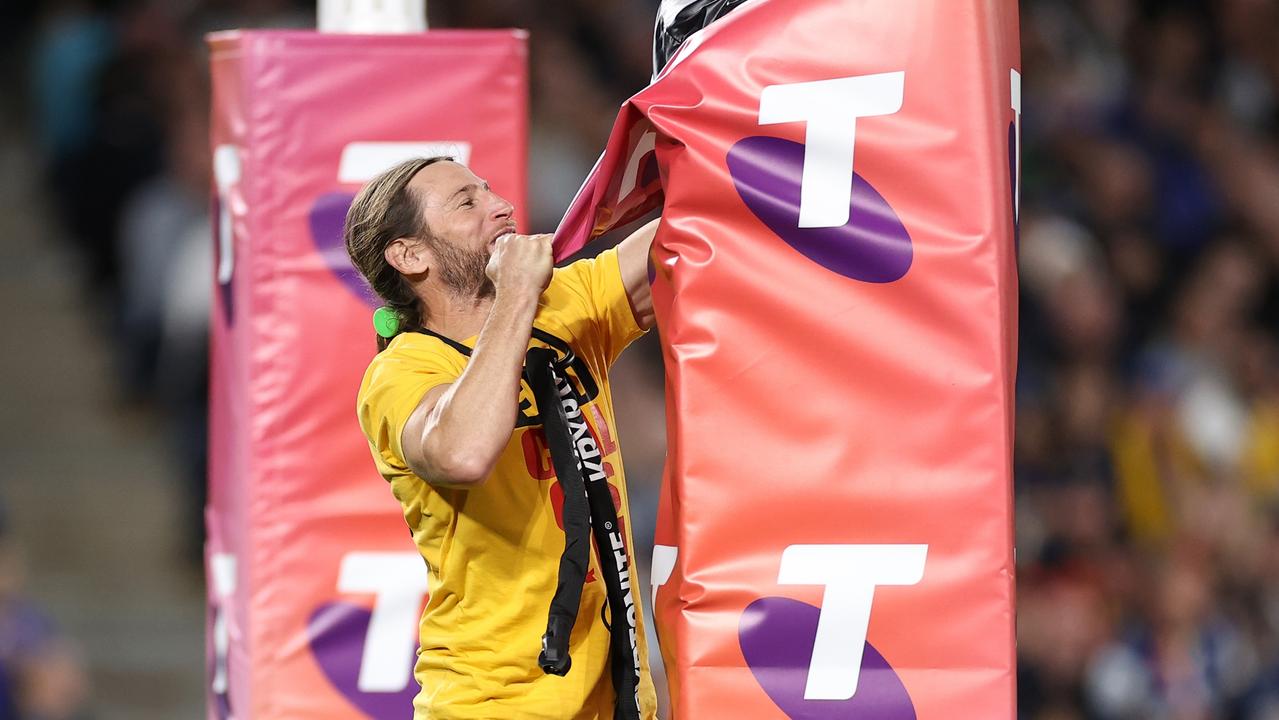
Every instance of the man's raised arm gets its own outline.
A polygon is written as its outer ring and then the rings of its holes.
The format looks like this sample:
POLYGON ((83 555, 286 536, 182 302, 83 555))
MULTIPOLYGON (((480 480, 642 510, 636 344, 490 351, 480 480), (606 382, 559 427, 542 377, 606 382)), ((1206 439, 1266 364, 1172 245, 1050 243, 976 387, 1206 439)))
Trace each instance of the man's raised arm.
POLYGON ((648 259, 651 246, 661 218, 648 222, 629 236, 618 245, 618 259, 622 279, 634 314, 639 327, 645 330, 652 329, 655 319, 647 273, 648 259))
POLYGON ((487 269, 496 291, 494 301, 467 366, 456 382, 430 389, 406 422, 401 439, 408 467, 429 483, 453 487, 469 487, 479 484, 488 476, 511 436, 517 417, 521 372, 540 295, 547 286, 552 273, 551 237, 547 235, 523 236, 511 234, 499 239, 487 269))

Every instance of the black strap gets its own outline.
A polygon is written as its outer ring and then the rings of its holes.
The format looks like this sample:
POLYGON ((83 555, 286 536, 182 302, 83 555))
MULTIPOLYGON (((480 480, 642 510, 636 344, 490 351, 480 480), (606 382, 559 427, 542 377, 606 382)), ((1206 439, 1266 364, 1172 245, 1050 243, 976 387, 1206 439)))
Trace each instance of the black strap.
MULTIPOLYGON (((571 350, 560 360, 551 348, 530 348, 526 355, 524 375, 534 394, 554 468, 564 496, 563 519, 566 545, 561 556, 556 590, 552 599, 538 663, 545 672, 562 676, 570 670, 569 638, 577 617, 585 576, 589 566, 590 538, 587 532, 593 532, 610 613, 610 667, 615 693, 614 720, 640 720, 639 694, 640 670, 637 634, 637 610, 630 589, 633 576, 631 562, 603 465, 603 457, 582 413, 582 402, 568 378, 567 370, 575 360, 571 350)), ((469 358, 473 349, 424 327, 420 332, 435 337, 469 358)), ((535 327, 532 336, 554 347, 566 346, 561 340, 535 327)))
POLYGON ((421 328, 417 332, 431 336, 440 340, 465 356, 470 357, 472 353, 472 349, 465 345, 448 337, 425 328, 421 328))
MULTIPOLYGON (((557 363, 563 367, 572 361, 571 348, 561 339, 534 326, 531 333, 532 337, 547 344, 551 347, 557 347, 562 349, 568 354, 567 358, 557 363)), ((458 341, 426 328, 420 328, 417 332, 436 338, 459 352, 465 356, 470 357, 473 352, 472 348, 458 341)))
POLYGON ((567 433, 549 431, 550 427, 568 428, 568 419, 556 388, 557 383, 552 367, 555 357, 554 351, 543 348, 529 349, 526 359, 526 369, 543 422, 554 468, 564 496, 563 523, 565 546, 560 559, 557 587, 550 606, 539 664, 546 673, 564 676, 570 670, 569 638, 577 617, 584 580, 589 564, 591 523, 582 468, 567 433))
POLYGON ((610 613, 610 667, 616 696, 613 720, 638 720, 640 710, 638 693, 640 674, 637 634, 637 612, 631 592, 631 564, 600 451, 583 415, 581 402, 563 370, 573 361, 571 357, 557 364, 553 351, 537 347, 527 352, 526 365, 556 472, 565 496, 564 523, 566 538, 557 587, 548 615, 548 624, 539 663, 545 671, 564 675, 571 665, 568 650, 569 635, 575 621, 586 568, 577 558, 586 544, 584 529, 575 522, 570 527, 570 501, 576 504, 584 492, 589 511, 588 523, 594 535, 610 613))

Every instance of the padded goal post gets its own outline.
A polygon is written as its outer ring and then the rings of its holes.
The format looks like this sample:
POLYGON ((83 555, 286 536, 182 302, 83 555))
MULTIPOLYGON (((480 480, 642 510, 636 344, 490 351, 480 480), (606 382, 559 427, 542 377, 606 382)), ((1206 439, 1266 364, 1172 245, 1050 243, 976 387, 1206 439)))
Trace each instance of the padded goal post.
POLYGON ((690 38, 654 82, 623 105, 607 148, 557 231, 557 256, 567 255, 595 236, 663 206, 650 273, 667 374, 668 453, 653 569, 653 602, 676 718, 855 718, 859 720, 1013 720, 1015 712, 1011 463, 1017 316, 1015 254, 1020 94, 1017 3, 988 0, 754 0, 690 38))
POLYGON ((291 31, 241 31, 211 35, 213 112, 212 139, 217 190, 214 236, 218 260, 212 327, 211 454, 208 523, 209 671, 208 718, 400 720, 410 716, 418 687, 412 676, 428 576, 390 489, 377 473, 355 415, 356 391, 376 348, 371 316, 376 304, 347 258, 340 234, 345 213, 360 186, 376 173, 409 156, 447 154, 467 163, 497 191, 523 209, 527 136, 526 34, 521 31, 439 31, 401 35, 346 35, 291 31))

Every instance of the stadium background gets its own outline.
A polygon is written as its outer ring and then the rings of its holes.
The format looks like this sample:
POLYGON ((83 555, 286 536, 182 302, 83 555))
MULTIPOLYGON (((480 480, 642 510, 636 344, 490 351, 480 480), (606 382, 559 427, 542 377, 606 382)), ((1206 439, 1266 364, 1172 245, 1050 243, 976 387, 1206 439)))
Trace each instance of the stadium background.
MULTIPOLYGON (((1279 54, 1279 4, 1273 0, 1150 2, 1131 0, 1022 1, 1024 133, 1021 239, 1022 306, 1016 459, 1020 711, 1028 719, 1279 719, 1279 54)), ((0 10, 0 312, 6 339, 0 351, 0 705, 24 697, 31 718, 198 718, 202 712, 204 597, 199 555, 209 273, 206 31, 232 27, 313 27, 313 3, 282 0, 5 1, 0 10)), ((618 104, 649 79, 653 0, 431 0, 428 14, 433 27, 525 27, 531 30, 531 213, 533 229, 551 230, 604 143, 618 104)), ((638 545, 650 532, 663 450, 660 360, 651 337, 627 354, 614 380, 628 474, 635 489, 638 545)))

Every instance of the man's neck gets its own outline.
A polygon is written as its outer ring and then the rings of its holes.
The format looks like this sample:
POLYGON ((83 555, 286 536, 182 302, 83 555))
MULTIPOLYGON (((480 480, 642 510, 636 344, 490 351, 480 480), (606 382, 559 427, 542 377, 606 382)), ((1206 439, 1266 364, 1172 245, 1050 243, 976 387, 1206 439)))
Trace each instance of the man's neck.
POLYGON ((460 297, 451 293, 435 293, 433 298, 425 299, 428 313, 424 323, 427 329, 454 340, 460 341, 468 339, 479 334, 489 315, 494 299, 491 295, 483 298, 472 297, 460 297))

